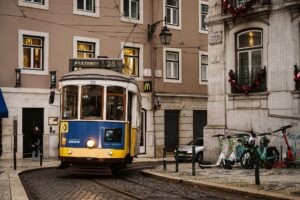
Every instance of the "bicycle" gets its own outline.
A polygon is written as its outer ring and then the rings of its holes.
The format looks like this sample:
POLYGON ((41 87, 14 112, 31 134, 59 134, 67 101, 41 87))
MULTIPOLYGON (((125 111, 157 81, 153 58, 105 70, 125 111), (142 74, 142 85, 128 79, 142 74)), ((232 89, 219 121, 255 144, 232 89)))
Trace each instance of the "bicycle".
POLYGON ((271 169, 274 163, 277 163, 279 160, 279 153, 276 147, 269 147, 268 145, 270 141, 267 136, 267 135, 271 135, 271 133, 265 133, 255 134, 252 130, 250 133, 249 141, 246 145, 248 148, 248 150, 244 152, 242 156, 241 157, 241 165, 245 168, 253 168, 255 164, 257 164, 267 169, 271 169), (255 146, 256 136, 261 136, 260 142, 260 146, 256 145, 255 146))

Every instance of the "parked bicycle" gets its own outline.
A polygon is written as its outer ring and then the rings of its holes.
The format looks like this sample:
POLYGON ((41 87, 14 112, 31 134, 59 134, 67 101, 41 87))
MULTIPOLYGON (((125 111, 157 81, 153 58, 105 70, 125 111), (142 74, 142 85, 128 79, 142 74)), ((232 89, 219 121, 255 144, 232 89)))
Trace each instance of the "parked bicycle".
POLYGON ((260 166, 265 168, 270 170, 275 162, 276 164, 279 160, 279 153, 276 147, 269 147, 269 143, 270 141, 267 135, 271 135, 271 133, 264 133, 256 134, 252 131, 251 130, 249 139, 246 145, 248 149, 245 151, 241 157, 241 165, 245 168, 253 168, 255 163, 259 164, 260 166), (256 137, 257 136, 261 136, 260 143, 260 145, 255 145, 256 137))

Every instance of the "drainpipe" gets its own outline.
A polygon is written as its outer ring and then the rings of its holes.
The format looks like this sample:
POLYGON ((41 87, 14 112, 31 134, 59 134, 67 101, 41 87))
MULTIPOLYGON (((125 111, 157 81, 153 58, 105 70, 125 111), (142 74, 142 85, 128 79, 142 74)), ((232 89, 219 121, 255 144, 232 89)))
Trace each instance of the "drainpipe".
POLYGON ((0 158, 1 156, 3 151, 2 148, 2 118, 0 118, 0 158))

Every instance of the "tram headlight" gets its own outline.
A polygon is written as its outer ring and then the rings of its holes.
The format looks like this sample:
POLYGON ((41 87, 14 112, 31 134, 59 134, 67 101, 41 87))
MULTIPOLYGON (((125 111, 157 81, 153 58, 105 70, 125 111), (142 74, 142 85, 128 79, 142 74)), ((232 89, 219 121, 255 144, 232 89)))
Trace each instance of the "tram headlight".
POLYGON ((91 139, 86 142, 88 143, 86 143, 88 148, 94 148, 96 145, 96 141, 92 139, 91 139))

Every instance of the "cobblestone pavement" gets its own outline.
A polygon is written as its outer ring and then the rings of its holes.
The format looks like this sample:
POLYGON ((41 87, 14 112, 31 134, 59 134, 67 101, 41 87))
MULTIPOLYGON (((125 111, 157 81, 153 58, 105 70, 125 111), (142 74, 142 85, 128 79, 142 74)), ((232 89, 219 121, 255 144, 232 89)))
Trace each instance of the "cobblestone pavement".
POLYGON ((145 176, 138 171, 142 168, 136 168, 127 170, 116 177, 111 175, 91 176, 75 176, 68 174, 65 170, 53 168, 39 170, 29 171, 21 173, 20 176, 23 184, 26 188, 29 199, 41 200, 54 199, 137 199, 209 199, 228 199, 232 200, 239 199, 256 199, 250 197, 227 193, 214 190, 201 188, 165 180, 145 176))
POLYGON ((239 167, 233 168, 232 170, 228 170, 220 168, 210 168, 202 169, 196 166, 196 172, 195 176, 192 176, 192 167, 191 163, 179 163, 179 172, 175 173, 175 164, 167 164, 167 170, 165 171, 162 166, 149 170, 145 170, 150 173, 154 173, 158 175, 158 176, 175 177, 178 179, 187 180, 200 183, 207 184, 216 184, 228 186, 245 190, 250 189, 254 191, 263 191, 273 193, 277 193, 281 196, 286 196, 292 199, 300 199, 300 168, 274 168, 270 170, 264 169, 260 169, 260 185, 255 185, 255 174, 254 169, 243 169, 239 167))

